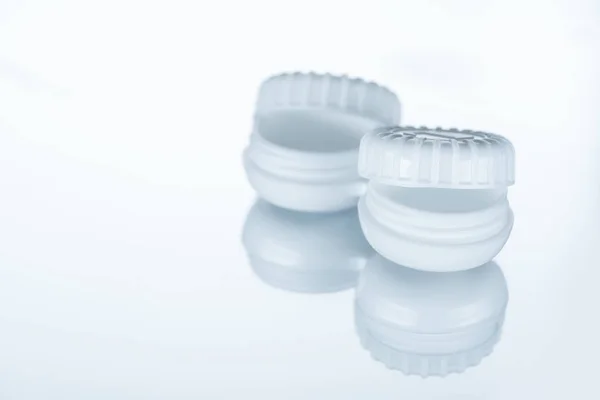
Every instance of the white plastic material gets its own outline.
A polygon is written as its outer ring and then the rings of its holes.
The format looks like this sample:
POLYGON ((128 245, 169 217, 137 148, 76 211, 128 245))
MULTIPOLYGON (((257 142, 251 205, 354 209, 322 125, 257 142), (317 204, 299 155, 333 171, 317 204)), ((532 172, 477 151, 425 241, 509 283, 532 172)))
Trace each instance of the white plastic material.
POLYGON ((360 175, 368 179, 391 185, 410 187, 456 188, 486 189, 514 185, 515 174, 514 170, 515 154, 512 144, 506 139, 498 135, 477 131, 435 128, 396 127, 380 128, 369 133, 362 139, 359 162, 360 175))
POLYGON ((366 241, 361 231, 356 209, 327 214, 313 214, 281 209, 262 200, 258 200, 249 212, 243 230, 242 239, 248 255, 251 266, 259 278, 271 286, 294 292, 317 293, 334 292, 350 288, 355 286, 359 271, 373 254, 373 250, 366 241))
POLYGON ((294 73, 274 76, 266 80, 260 88, 256 108, 254 126, 249 145, 244 153, 244 164, 249 181, 259 195, 266 200, 281 207, 301 211, 331 212, 353 207, 365 188, 364 180, 360 178, 357 171, 359 141, 365 133, 378 127, 397 124, 400 117, 400 105, 396 95, 382 86, 356 78, 310 73, 294 73))
POLYGON ((444 376, 450 373, 459 373, 471 366, 477 365, 485 356, 489 355, 500 338, 508 297, 506 281, 499 267, 493 262, 472 270, 448 273, 436 273, 419 271, 397 265, 378 255, 368 262, 360 276, 356 291, 355 310, 356 329, 363 346, 377 360, 389 367, 409 375, 432 376, 444 376))
POLYGON ((507 199, 507 186, 514 184, 514 150, 509 141, 499 136, 480 132, 404 127, 395 127, 373 131, 366 135, 361 142, 359 167, 360 175, 371 181, 359 204, 360 221, 367 239, 377 252, 398 264, 421 270, 442 272, 463 270, 480 266, 491 260, 498 254, 509 238, 514 218, 507 199))

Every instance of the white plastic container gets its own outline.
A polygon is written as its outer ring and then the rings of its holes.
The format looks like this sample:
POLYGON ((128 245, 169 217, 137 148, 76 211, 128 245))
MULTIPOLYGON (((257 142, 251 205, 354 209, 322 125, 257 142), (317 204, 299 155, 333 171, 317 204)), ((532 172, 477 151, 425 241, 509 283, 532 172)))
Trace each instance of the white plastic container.
POLYGON ((276 207, 260 199, 254 204, 247 217, 243 230, 242 239, 252 268, 260 279, 271 286, 289 291, 309 293, 318 293, 335 292, 354 287, 359 273, 374 252, 365 239, 361 230, 356 209, 352 209, 329 214, 322 213, 314 214, 288 210, 276 207))
POLYGON ((362 138, 359 157, 359 174, 370 182, 359 204, 360 222, 367 239, 377 252, 396 263, 416 269, 439 272, 464 270, 482 265, 491 260, 498 254, 508 239, 513 225, 513 215, 507 199, 507 188, 514 183, 514 148, 508 140, 500 136, 482 132, 406 127, 394 127, 375 130, 362 138))
POLYGON ((397 124, 400 117, 400 104, 395 94, 382 86, 356 78, 312 73, 294 73, 274 76, 266 80, 261 86, 256 107, 254 125, 249 144, 244 153, 244 164, 249 182, 260 196, 275 205, 293 210, 315 212, 332 212, 356 206, 358 198, 365 190, 365 183, 357 173, 358 150, 361 137, 367 132, 377 127, 397 124))
POLYGON ((362 345, 377 360, 385 364, 389 368, 400 371, 408 375, 433 376, 444 376, 451 373, 459 373, 472 366, 479 364, 484 357, 490 354, 500 338, 508 299, 508 291, 505 278, 497 264, 492 262, 478 268, 458 272, 440 273, 421 271, 397 265, 377 254, 365 267, 359 278, 355 301, 355 315, 356 329, 362 345))

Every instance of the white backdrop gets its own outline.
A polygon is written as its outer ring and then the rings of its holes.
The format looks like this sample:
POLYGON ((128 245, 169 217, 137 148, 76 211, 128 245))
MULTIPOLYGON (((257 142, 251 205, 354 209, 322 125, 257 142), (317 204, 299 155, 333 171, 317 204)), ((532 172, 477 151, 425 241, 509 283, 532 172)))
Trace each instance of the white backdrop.
POLYGON ((584 135, 596 121, 592 121, 597 83, 598 5, 591 1, 371 1, 367 2, 319 1, 117 1, 95 2, 69 1, 4 1, 0 13, 0 117, 20 138, 86 161, 100 164, 153 182, 197 187, 239 185, 239 154, 249 130, 249 120, 257 86, 267 75, 288 70, 314 70, 348 74, 374 79, 393 88, 403 100, 405 123, 452 126, 495 131, 512 139, 523 157, 533 157, 534 141, 543 141, 552 155, 565 148, 575 151, 593 138, 584 135), (209 161, 221 169, 218 174, 203 168, 209 161), (558 142, 558 131, 571 139, 558 142))
POLYGON ((591 315, 597 315, 595 248, 599 239, 598 91, 600 6, 594 1, 325 1, 23 1, 0 2, 0 320, 0 397, 8 399, 67 398, 285 398, 361 398, 434 397, 456 392, 470 398, 565 398, 577 387, 579 399, 594 398, 598 327, 591 315), (353 369, 347 366, 365 354, 346 351, 335 327, 326 336, 340 360, 329 358, 317 367, 309 351, 326 354, 324 341, 295 356, 299 364, 258 364, 273 341, 278 352, 288 347, 278 326, 318 338, 319 329, 309 331, 294 315, 312 310, 321 326, 343 320, 328 313, 351 300, 350 294, 325 303, 263 292, 252 282, 237 235, 253 196, 241 168, 241 152, 246 144, 257 87, 269 74, 295 70, 344 73, 378 81, 396 91, 403 105, 403 123, 486 130, 509 137, 517 150, 517 185, 509 192, 517 219, 513 236, 499 259, 509 282, 514 313, 507 317, 507 345, 485 371, 428 386, 370 366, 353 369), (256 312, 247 314, 241 303, 256 312))

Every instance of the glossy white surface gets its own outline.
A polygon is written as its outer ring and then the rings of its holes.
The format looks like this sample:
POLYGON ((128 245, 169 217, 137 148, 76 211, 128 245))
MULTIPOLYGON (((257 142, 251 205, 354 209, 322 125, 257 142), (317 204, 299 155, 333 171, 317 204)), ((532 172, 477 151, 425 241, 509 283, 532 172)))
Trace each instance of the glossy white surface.
POLYGON ((305 2, 301 5, 282 2, 172 2, 169 7, 147 2, 98 2, 58 2, 0 3, 0 398, 9 400, 66 399, 401 399, 598 399, 597 361, 600 356, 598 312, 599 172, 596 26, 597 3, 532 1, 480 2, 371 2, 372 8, 346 2, 305 2), (443 379, 422 379, 387 370, 361 348, 353 326, 353 291, 323 295, 290 293, 267 286, 251 272, 240 237, 246 215, 255 200, 239 162, 251 124, 256 85, 275 71, 300 68, 347 72, 384 81, 402 94, 406 123, 469 127, 504 133, 517 148, 518 183, 509 194, 516 220, 511 239, 499 258, 511 296, 501 341, 481 365, 443 379))

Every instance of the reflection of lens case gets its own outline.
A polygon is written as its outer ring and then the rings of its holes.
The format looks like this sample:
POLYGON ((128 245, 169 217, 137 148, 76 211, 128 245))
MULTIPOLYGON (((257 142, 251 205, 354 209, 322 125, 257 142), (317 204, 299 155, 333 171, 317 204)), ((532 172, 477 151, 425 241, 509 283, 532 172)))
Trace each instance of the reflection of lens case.
POLYGON ((360 228, 356 208, 334 213, 307 213, 282 209, 260 200, 250 210, 245 223, 242 238, 253 270, 262 280, 272 286, 291 291, 320 293, 337 291, 350 288, 355 286, 358 273, 374 252, 366 241, 360 228))
POLYGON ((355 303, 355 320, 357 332, 363 347, 369 351, 374 358, 389 367, 410 375, 439 376, 462 372, 467 368, 478 364, 486 356, 491 353, 500 336, 508 299, 506 281, 498 265, 492 262, 478 268, 463 271, 442 273, 421 271, 397 265, 378 255, 367 263, 358 280, 355 303))

